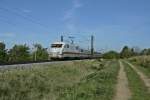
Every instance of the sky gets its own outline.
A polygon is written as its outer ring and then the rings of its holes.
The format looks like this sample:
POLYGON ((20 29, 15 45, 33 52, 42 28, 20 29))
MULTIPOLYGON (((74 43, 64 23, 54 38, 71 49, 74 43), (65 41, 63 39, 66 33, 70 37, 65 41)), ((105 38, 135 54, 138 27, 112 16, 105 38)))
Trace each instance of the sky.
POLYGON ((96 50, 115 50, 120 51, 123 46, 126 45, 132 47, 149 48, 150 46, 150 0, 0 0, 0 41, 4 42, 7 46, 7 48, 11 48, 15 44, 26 44, 30 46, 33 44, 38 43, 42 44, 45 47, 50 47, 50 44, 56 41, 60 40, 60 36, 63 35, 65 40, 69 40, 68 37, 73 36, 76 43, 82 47, 85 48, 89 47, 90 39, 90 35, 94 35, 95 39, 94 43, 96 50))

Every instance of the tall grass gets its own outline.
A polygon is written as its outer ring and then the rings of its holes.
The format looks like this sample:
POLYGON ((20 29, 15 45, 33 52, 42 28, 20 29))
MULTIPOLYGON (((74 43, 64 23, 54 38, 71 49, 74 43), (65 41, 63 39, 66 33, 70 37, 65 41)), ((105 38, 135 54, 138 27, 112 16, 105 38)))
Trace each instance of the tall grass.
POLYGON ((0 100, 97 100, 101 98, 101 100, 111 100, 113 93, 114 84, 116 83, 116 75, 118 70, 118 66, 117 63, 113 62, 108 66, 104 66, 106 62, 105 61, 101 62, 93 60, 94 61, 88 60, 90 61, 73 62, 50 65, 41 66, 31 68, 23 69, 15 69, 0 71, 0 100))
POLYGON ((6 70, 0 71, 0 100, 50 100, 48 99, 55 100, 58 96, 58 91, 63 87, 71 86, 74 84, 75 84, 80 81, 81 78, 95 71, 90 68, 92 65, 93 61, 86 61, 84 62, 74 62, 57 64, 53 65, 41 66, 31 68, 23 69, 16 69, 6 70))
POLYGON ((149 77, 150 77, 150 56, 138 56, 140 57, 136 57, 129 59, 133 64, 134 64, 142 71, 149 77))
POLYGON ((138 74, 126 63, 125 62, 123 63, 125 66, 125 71, 126 71, 129 82, 129 86, 132 94, 132 96, 131 100, 149 100, 150 94, 149 95, 148 90, 144 83, 140 78, 138 74))
POLYGON ((58 99, 59 100, 112 100, 112 99, 114 95, 114 88, 116 83, 118 71, 118 63, 114 62, 112 62, 107 66, 105 66, 99 70, 87 76, 83 77, 81 81, 77 84, 71 87, 67 87, 65 92, 61 94, 60 95, 58 99))

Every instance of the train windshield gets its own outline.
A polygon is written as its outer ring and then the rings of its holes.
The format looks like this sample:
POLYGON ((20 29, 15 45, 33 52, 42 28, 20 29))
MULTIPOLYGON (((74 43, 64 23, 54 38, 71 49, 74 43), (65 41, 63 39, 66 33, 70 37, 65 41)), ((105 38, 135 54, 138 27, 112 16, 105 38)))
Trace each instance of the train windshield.
POLYGON ((53 44, 52 43, 51 48, 61 48, 62 46, 62 44, 53 44))

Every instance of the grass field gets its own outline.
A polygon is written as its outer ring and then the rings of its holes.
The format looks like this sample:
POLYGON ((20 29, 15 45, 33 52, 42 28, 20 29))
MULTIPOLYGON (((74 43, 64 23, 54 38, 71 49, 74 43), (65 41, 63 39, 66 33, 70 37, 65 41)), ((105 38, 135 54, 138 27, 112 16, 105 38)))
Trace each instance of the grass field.
MULTIPOLYGON (((94 60, 87 60, 85 61, 76 61, 64 63, 60 63, 47 65, 40 65, 27 68, 21 68, 5 70, 0 70, 0 100, 111 100, 115 97, 117 81, 117 78, 119 70, 119 66, 120 66, 117 60, 102 61, 94 60)), ((131 93, 131 100, 149 100, 149 95, 147 88, 144 83, 140 78, 139 76, 127 63, 123 62, 123 63, 128 80, 129 85, 129 89, 131 93)), ((130 59, 131 62, 137 65, 141 65, 139 60, 135 60, 136 59, 130 59)), ((140 69, 147 74, 149 70, 145 72, 146 71, 148 67, 141 67, 137 67, 140 69)))
POLYGON ((101 70, 99 70, 85 77, 83 77, 83 78, 79 83, 74 85, 73 87, 68 87, 69 91, 67 91, 67 93, 62 94, 58 100, 112 100, 112 99, 114 95, 115 86, 117 78, 115 77, 117 77, 119 66, 118 68, 118 63, 114 62, 112 62, 107 66, 106 66, 101 70), (71 94, 68 94, 69 93, 71 94))
POLYGON ((10 70, 0 71, 0 100, 100 100, 111 100, 114 94, 114 88, 116 83, 116 79, 119 67, 117 62, 113 61, 109 63, 111 64, 105 64, 109 62, 105 61, 103 61, 103 62, 88 60, 90 61, 74 62, 51 65, 41 66, 32 68, 22 69, 16 69, 10 70))
POLYGON ((149 100, 150 94, 149 95, 148 90, 144 83, 140 78, 138 74, 126 63, 124 63, 125 67, 125 72, 127 73, 127 77, 129 82, 129 86, 132 94, 132 96, 131 100, 149 100))
POLYGON ((131 62, 137 66, 137 68, 138 68, 142 71, 150 78, 150 56, 141 56, 132 58, 129 59, 130 61, 131 62))

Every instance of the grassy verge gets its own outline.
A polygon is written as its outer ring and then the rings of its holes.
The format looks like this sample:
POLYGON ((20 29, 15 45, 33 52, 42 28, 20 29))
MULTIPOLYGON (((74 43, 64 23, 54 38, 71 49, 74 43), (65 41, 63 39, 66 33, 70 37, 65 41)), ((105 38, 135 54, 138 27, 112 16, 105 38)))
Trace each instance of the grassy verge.
POLYGON ((76 62, 64 63, 52 65, 40 66, 36 67, 36 66, 32 68, 22 69, 16 68, 18 69, 5 70, 1 70, 0 73, 0 100, 50 100, 48 99, 55 100, 59 95, 60 89, 66 87, 70 87, 79 82, 81 79, 82 78, 96 71, 96 67, 91 67, 94 63, 97 67, 97 62, 95 61, 84 61, 80 62, 76 62))
MULTIPOLYGON (((132 63, 137 66, 137 68, 143 72, 144 73, 146 73, 144 74, 150 78, 150 68, 148 69, 145 67, 141 65, 139 65, 135 63, 132 63)), ((149 67, 150 67, 150 66, 149 65, 149 67)))
POLYGON ((83 78, 79 83, 74 85, 75 86, 64 88, 67 90, 64 93, 60 94, 60 95, 58 100, 112 100, 113 97, 115 92, 115 86, 117 82, 117 76, 119 68, 118 66, 118 62, 111 62, 108 66, 102 67, 104 68, 91 74, 83 78))
POLYGON ((118 63, 114 62, 113 62, 108 66, 104 66, 104 64, 108 62, 103 61, 103 62, 88 60, 90 61, 74 62, 51 65, 41 66, 32 68, 22 69, 16 69, 6 70, 0 71, 0 100, 100 100, 98 99, 105 100, 111 100, 114 93, 114 86, 116 83, 116 78, 118 71, 118 63))
POLYGON ((130 62, 137 66, 137 68, 143 72, 150 78, 150 56, 139 56, 141 57, 132 58, 129 60, 130 62))
POLYGON ((140 78, 136 72, 126 63, 122 63, 125 65, 125 71, 126 71, 129 82, 129 86, 132 94, 132 96, 131 100, 149 100, 150 93, 149 95, 147 88, 144 83, 140 78))

